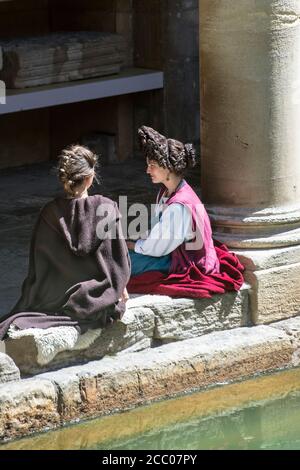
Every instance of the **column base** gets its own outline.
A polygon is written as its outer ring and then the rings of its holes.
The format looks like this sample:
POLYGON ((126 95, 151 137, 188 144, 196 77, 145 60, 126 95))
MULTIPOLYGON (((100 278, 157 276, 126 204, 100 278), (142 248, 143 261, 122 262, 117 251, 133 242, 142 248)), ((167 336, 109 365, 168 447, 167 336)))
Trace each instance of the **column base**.
POLYGON ((216 206, 206 205, 216 239, 223 242, 228 246, 233 248, 244 249, 250 248, 253 249, 270 248, 287 247, 300 244, 300 205, 271 207, 261 209, 249 208, 237 208, 222 206, 216 206))

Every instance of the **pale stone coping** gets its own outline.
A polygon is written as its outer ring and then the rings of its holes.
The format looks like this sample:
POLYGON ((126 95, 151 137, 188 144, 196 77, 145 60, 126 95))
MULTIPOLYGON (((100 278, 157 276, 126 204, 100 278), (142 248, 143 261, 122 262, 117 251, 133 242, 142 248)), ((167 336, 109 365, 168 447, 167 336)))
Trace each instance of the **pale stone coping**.
POLYGON ((250 271, 246 271, 245 276, 251 283, 254 286, 250 292, 251 302, 251 313, 252 323, 256 325, 261 324, 269 324, 289 318, 294 317, 300 314, 300 263, 297 263, 264 270, 250 271))
POLYGON ((131 297, 127 303, 127 308, 122 320, 111 327, 103 329, 90 330, 81 336, 75 327, 63 326, 46 329, 30 328, 26 330, 17 330, 12 324, 8 333, 9 338, 6 342, 7 353, 13 358, 23 373, 28 374, 39 372, 46 368, 63 367, 69 364, 86 359, 90 360, 98 358, 124 350, 130 352, 150 348, 153 341, 164 343, 183 340, 200 336, 215 331, 224 330, 249 325, 249 315, 248 297, 249 285, 244 284, 240 292, 214 296, 212 299, 192 299, 184 298, 174 299, 167 296, 151 295, 136 295, 131 297))
POLYGON ((58 395, 56 386, 48 380, 39 380, 22 380, 18 382, 11 382, 8 384, 0 385, 0 439, 7 437, 18 437, 39 431, 57 427, 60 423, 60 417, 58 409, 58 395), (7 431, 7 424, 11 429, 7 431))
POLYGON ((220 230, 221 231, 214 231, 215 238, 221 242, 225 244, 232 249, 273 249, 283 247, 296 246, 300 244, 300 228, 289 230, 287 226, 285 231, 283 231, 274 235, 267 235, 259 236, 259 234, 255 234, 253 238, 249 238, 249 234, 241 233, 242 234, 226 233, 220 230))
POLYGON ((68 326, 52 327, 47 329, 31 328, 24 330, 18 330, 12 325, 9 329, 9 339, 19 339, 26 336, 33 337, 37 348, 37 361, 39 364, 44 365, 48 363, 59 353, 66 350, 70 350, 79 351, 87 348, 101 335, 102 329, 89 330, 81 336, 75 327, 68 326))
POLYGON ((300 245, 292 246, 279 248, 275 248, 251 250, 247 250, 235 249, 234 252, 239 258, 241 262, 246 268, 248 270, 252 271, 259 270, 263 270, 280 267, 281 266, 286 266, 290 264, 300 263, 300 245))
POLYGON ((293 318, 268 325, 273 328, 284 331, 289 337, 292 344, 293 344, 294 350, 292 358, 292 364, 295 368, 300 366, 300 316, 298 316, 293 318))
POLYGON ((12 359, 7 355, 1 352, 0 353, 0 384, 3 383, 10 382, 18 380, 20 380, 20 372, 19 370, 12 359))
MULTIPOLYGON (((72 426, 50 433, 40 433, 33 438, 29 437, 16 441, 9 442, 0 446, 0 450, 57 450, 62 448, 62 436, 64 449, 78 450, 84 448, 105 448, 104 443, 115 441, 127 441, 127 448, 130 448, 131 440, 142 434, 154 434, 181 424, 197 420, 198 424, 195 430, 197 434, 208 431, 207 426, 213 425, 212 432, 216 432, 215 420, 211 423, 211 416, 219 417, 225 414, 229 416, 239 410, 243 411, 254 405, 259 409, 264 409, 268 413, 269 406, 273 407, 274 402, 294 392, 299 393, 300 387, 300 368, 295 368, 235 382, 224 387, 211 387, 192 394, 183 394, 178 397, 167 400, 161 401, 126 412, 113 414, 102 419, 83 421, 77 424, 76 429, 72 426)), ((285 431, 280 425, 275 426, 280 438, 285 431)), ((249 434, 249 427, 244 428, 241 422, 241 435, 249 434)), ((276 423, 281 423, 280 409, 275 419, 276 423)), ((265 415, 263 411, 260 416, 263 427, 265 415)), ((220 433, 224 429, 221 424, 220 433)), ((274 429, 272 429, 272 437, 274 437, 274 429)))
POLYGON ((37 430, 55 428, 59 424, 82 418, 100 416, 114 411, 126 409, 155 400, 170 397, 183 392, 201 389, 206 386, 230 382, 250 377, 256 374, 295 366, 295 356, 300 347, 300 318, 279 322, 277 325, 242 328, 213 333, 197 338, 187 340, 136 353, 122 353, 83 365, 70 367, 53 372, 49 372, 38 375, 33 379, 25 379, 0 386, 0 439, 18 437, 37 430), (290 330, 294 336, 292 342, 290 330))

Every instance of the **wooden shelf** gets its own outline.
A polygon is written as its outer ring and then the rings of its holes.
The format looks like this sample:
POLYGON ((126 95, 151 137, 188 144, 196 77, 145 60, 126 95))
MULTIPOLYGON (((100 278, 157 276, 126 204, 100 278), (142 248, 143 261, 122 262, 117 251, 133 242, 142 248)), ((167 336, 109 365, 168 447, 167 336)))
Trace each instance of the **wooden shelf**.
POLYGON ((163 72, 155 70, 135 68, 125 69, 119 74, 93 79, 76 81, 60 84, 56 84, 18 90, 7 90, 6 99, 6 104, 0 104, 0 115, 67 104, 104 98, 160 89, 163 88, 164 82, 163 72))

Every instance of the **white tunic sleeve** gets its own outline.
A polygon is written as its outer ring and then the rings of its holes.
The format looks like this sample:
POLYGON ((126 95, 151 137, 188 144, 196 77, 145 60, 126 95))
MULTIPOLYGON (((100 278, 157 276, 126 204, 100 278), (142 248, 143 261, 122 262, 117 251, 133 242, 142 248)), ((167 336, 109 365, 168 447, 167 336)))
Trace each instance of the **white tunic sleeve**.
POLYGON ((175 203, 168 206, 162 213, 160 221, 156 223, 145 240, 138 240, 135 245, 135 252, 140 254, 158 257, 170 254, 173 251, 185 241, 193 239, 194 235, 192 229, 192 217, 189 209, 183 205, 178 203, 175 203))

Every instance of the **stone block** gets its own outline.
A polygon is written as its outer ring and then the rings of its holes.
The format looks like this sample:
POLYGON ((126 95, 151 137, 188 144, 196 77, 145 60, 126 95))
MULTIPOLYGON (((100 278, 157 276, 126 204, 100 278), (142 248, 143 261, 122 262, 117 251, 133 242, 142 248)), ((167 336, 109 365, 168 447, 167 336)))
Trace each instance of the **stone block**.
POLYGON ((140 394, 139 379, 136 370, 135 358, 145 354, 142 352, 122 356, 122 359, 118 357, 106 357, 99 361, 93 361, 83 365, 71 367, 57 371, 44 373, 37 376, 38 379, 50 381, 60 390, 60 410, 62 418, 67 421, 79 418, 85 416, 98 416, 116 410, 126 409, 131 407, 133 403, 142 403, 143 399, 142 397, 137 401, 140 394))
POLYGON ((15 361, 23 374, 34 374, 42 371, 65 367, 75 363, 83 363, 95 359, 99 359, 108 354, 114 354, 122 350, 138 351, 143 349, 150 348, 154 329, 154 313, 148 308, 137 308, 132 309, 128 308, 122 320, 117 322, 113 325, 104 329, 90 330, 81 336, 74 327, 57 327, 44 330, 36 328, 18 331, 11 328, 9 332, 9 339, 5 340, 7 353, 15 361))
POLYGON ((211 299, 175 299, 165 296, 134 296, 128 301, 126 312, 122 320, 103 330, 91 330, 80 336, 75 328, 69 327, 50 328, 46 330, 32 329, 21 331, 10 328, 9 337, 6 341, 6 350, 18 366, 23 374, 35 374, 43 371, 61 368, 78 363, 82 363, 120 352, 127 353, 139 351, 163 344, 197 337, 211 332, 236 328, 249 325, 248 308, 248 286, 244 285, 241 292, 215 296, 211 299))
POLYGON ((292 360, 292 364, 295 368, 300 366, 300 316, 296 317, 274 323, 273 322, 270 326, 276 329, 284 331, 290 339, 294 349, 292 360))
POLYGON ((180 347, 174 343, 151 349, 146 352, 130 353, 122 356, 106 357, 101 360, 59 371, 40 374, 37 378, 53 382, 60 391, 60 407, 62 419, 69 420, 86 416, 97 416, 121 409, 123 410, 150 401, 170 397, 176 394, 216 384, 244 378, 259 373, 278 369, 291 364, 294 349, 286 333, 263 325, 258 327, 240 328, 229 331, 215 333, 181 342, 180 347))
POLYGON ((216 295, 209 299, 205 299, 171 298, 167 296, 143 296, 134 300, 134 305, 146 305, 155 313, 155 324, 154 339, 165 343, 193 338, 216 331, 231 329, 249 325, 249 319, 248 312, 249 308, 248 301, 248 291, 249 287, 245 284, 238 293, 229 292, 224 295, 216 295))
POLYGON ((45 35, 1 40, 1 45, 3 52, 3 69, 0 74, 0 78, 5 81, 7 88, 23 88, 97 77, 119 73, 125 58, 124 42, 122 36, 117 34, 92 31, 80 31, 76 32, 66 32, 52 33, 45 35))
POLYGON ((56 427, 60 422, 59 414, 57 410, 57 395, 55 387, 50 381, 40 380, 23 380, 18 382, 0 385, 0 439, 13 438, 27 435, 33 432, 44 430, 49 427, 56 427))
POLYGON ((20 379, 20 372, 19 370, 12 359, 7 355, 1 352, 0 353, 0 384, 8 382, 16 381, 20 379))
POLYGON ((251 284, 252 288, 250 294, 251 316, 253 324, 266 324, 299 315, 300 311, 300 263, 295 263, 284 266, 251 272, 253 271, 246 270, 245 279, 251 284))
POLYGON ((264 270, 273 268, 277 268, 281 266, 286 266, 290 264, 300 263, 300 245, 293 245, 293 246, 274 248, 249 250, 245 249, 235 249, 234 251, 240 260, 247 270, 252 271, 264 270))

